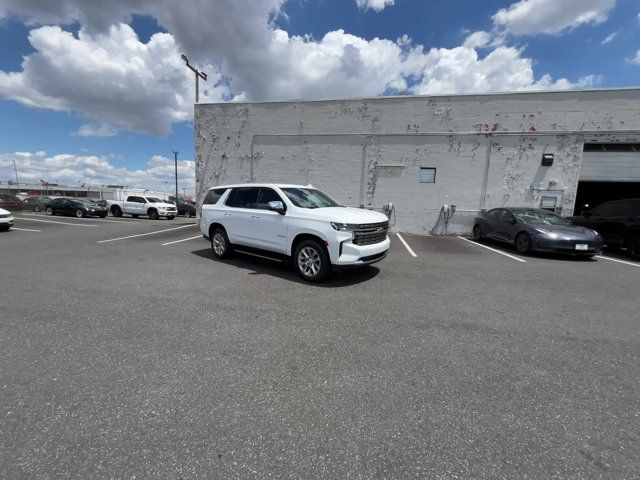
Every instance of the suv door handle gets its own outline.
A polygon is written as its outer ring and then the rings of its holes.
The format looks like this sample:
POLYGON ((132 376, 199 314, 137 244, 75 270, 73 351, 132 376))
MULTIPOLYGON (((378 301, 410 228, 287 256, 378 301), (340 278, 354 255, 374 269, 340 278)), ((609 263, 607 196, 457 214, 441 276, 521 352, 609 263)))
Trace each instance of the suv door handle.
POLYGON ((226 212, 225 211, 224 216, 231 216, 231 213, 226 212))
POLYGON ((259 219, 260 217, 261 216, 253 215, 250 217, 253 219, 259 219))

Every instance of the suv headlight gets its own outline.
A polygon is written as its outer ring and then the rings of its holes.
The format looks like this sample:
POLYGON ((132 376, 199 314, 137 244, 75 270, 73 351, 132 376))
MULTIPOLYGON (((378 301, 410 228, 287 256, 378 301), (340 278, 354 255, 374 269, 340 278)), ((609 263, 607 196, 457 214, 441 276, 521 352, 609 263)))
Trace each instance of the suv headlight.
POLYGON ((338 222, 331 222, 331 225, 334 230, 339 231, 352 231, 357 229, 357 225, 338 222))

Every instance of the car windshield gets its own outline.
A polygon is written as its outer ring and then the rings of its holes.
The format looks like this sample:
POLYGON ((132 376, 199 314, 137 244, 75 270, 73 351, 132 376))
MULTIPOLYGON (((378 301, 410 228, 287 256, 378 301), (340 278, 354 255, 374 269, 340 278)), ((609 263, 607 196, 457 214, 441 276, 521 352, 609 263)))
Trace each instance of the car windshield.
POLYGON ((319 190, 310 188, 282 188, 282 190, 290 201, 297 207, 313 209, 327 207, 339 207, 342 206, 327 195, 319 190))
POLYGON ((164 201, 154 197, 147 197, 147 200, 151 203, 164 203, 164 201))
POLYGON ((513 211, 513 213, 521 222, 531 225, 570 225, 569 221, 553 213, 543 210, 527 210, 525 211, 513 211))

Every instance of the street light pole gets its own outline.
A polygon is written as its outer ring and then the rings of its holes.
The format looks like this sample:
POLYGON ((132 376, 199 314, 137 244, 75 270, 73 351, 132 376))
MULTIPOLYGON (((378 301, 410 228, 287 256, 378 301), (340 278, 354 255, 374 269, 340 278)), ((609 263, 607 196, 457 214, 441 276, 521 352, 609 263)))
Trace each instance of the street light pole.
POLYGON ((170 150, 174 153, 175 169, 175 201, 177 206, 178 198, 178 177, 177 164, 178 154, 179 152, 175 150, 170 150))
POLYGON ((199 103, 199 78, 202 78, 205 82, 207 79, 207 74, 198 70, 189 64, 188 58, 182 53, 181 57, 186 63, 187 67, 194 72, 195 76, 195 103, 199 103))
POLYGON ((17 168, 16 163, 14 158, 13 160, 14 168, 15 172, 16 182, 18 193, 20 192, 19 182, 17 168))

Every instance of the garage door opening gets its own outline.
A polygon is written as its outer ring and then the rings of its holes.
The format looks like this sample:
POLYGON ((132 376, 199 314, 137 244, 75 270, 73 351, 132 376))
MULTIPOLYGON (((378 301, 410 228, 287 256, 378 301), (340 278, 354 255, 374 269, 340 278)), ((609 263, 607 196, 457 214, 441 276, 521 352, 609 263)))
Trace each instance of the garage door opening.
POLYGON ((594 207, 606 201, 630 198, 640 198, 640 143, 586 143, 584 147, 574 211, 574 215, 580 215, 583 210, 594 207))

